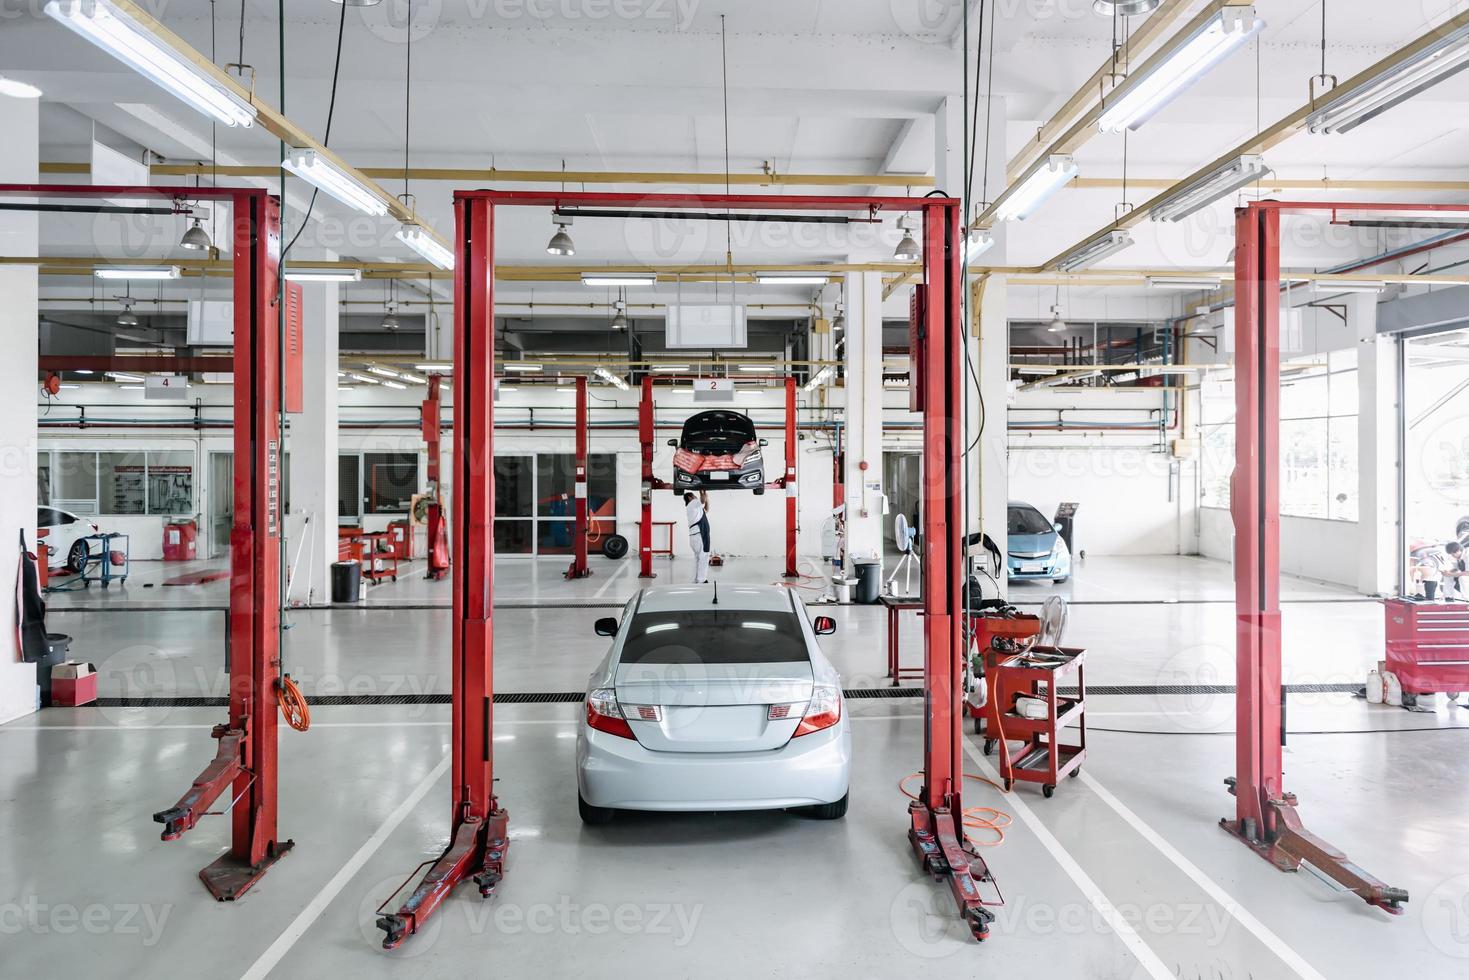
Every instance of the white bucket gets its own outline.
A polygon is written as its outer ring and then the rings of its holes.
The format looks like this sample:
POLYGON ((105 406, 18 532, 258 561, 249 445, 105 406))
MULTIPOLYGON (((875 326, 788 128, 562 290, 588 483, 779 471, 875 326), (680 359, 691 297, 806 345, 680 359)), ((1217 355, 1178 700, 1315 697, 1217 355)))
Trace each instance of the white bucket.
POLYGON ((833 584, 837 602, 840 604, 850 604, 852 599, 852 588, 856 580, 846 579, 836 579, 833 584))

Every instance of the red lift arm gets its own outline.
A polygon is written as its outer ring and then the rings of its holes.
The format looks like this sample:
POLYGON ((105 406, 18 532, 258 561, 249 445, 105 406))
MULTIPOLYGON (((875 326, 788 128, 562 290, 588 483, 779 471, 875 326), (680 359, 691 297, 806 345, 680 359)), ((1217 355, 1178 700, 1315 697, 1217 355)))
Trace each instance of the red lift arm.
POLYGON ((230 698, 227 721, 212 730, 218 742, 216 756, 175 806, 155 814, 164 841, 176 839, 192 828, 228 790, 231 794, 232 843, 230 850, 199 873, 205 885, 221 902, 241 897, 294 843, 277 840, 277 732, 278 716, 281 499, 279 494, 282 451, 279 421, 282 368, 279 268, 281 247, 279 202, 263 190, 204 187, 55 185, 0 185, 2 196, 232 201, 233 212, 234 380, 234 489, 228 643, 230 698))
POLYGON ((573 533, 573 560, 563 577, 570 579, 589 577, 591 573, 588 563, 588 488, 587 479, 589 426, 587 380, 586 376, 577 376, 576 381, 575 452, 574 497, 575 517, 573 533))
MULTIPOLYGON (((892 212, 919 212, 925 221, 924 279, 940 302, 930 303, 921 352, 932 388, 923 413, 929 480, 925 489, 924 539, 948 544, 931 550, 924 581, 926 699, 923 791, 910 807, 910 841, 926 871, 947 880, 972 931, 982 938, 992 917, 978 894, 979 883, 993 882, 985 863, 963 837, 961 791, 961 602, 963 569, 957 540, 962 531, 959 441, 951 420, 959 417, 960 379, 955 338, 960 327, 958 201, 947 198, 858 198, 807 196, 577 193, 478 190, 456 192, 455 341, 456 378, 455 431, 461 445, 455 459, 454 529, 458 557, 454 578, 453 703, 451 745, 453 756, 450 843, 398 911, 378 920, 390 949, 418 930, 458 883, 472 877, 486 896, 502 877, 507 843, 507 818, 493 793, 492 685, 493 505, 492 435, 494 211, 501 206, 575 207, 623 204, 671 209, 892 212)), ((639 420, 643 460, 643 526, 640 536, 640 557, 651 548, 652 441, 654 428, 651 378, 644 378, 639 420)), ((793 473, 794 438, 788 438, 788 476, 793 473)), ((794 411, 788 413, 788 435, 794 436, 794 411)))
MULTIPOLYGON (((1281 616, 1279 606, 1279 520, 1280 258, 1280 216, 1283 211, 1404 211, 1402 206, 1352 204, 1257 202, 1236 210, 1235 346, 1236 456, 1231 482, 1231 505, 1235 536, 1237 696, 1236 775, 1225 781, 1236 798, 1235 818, 1220 819, 1223 828, 1283 871, 1295 871, 1306 862, 1374 906, 1400 915, 1409 893, 1387 885, 1350 862, 1344 854, 1305 829, 1296 808, 1297 798, 1283 789, 1284 700, 1281 663, 1281 616)), ((1406 210, 1469 210, 1465 207, 1415 205, 1406 210)))

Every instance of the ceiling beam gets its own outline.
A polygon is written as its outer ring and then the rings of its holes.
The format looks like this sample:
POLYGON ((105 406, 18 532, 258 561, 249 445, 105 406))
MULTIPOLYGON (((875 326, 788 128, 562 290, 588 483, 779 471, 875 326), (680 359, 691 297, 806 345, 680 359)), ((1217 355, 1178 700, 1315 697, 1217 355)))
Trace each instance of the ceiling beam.
MULTIPOLYGON (((1131 228, 1146 219, 1150 211, 1176 189, 1180 188, 1243 155, 1264 153, 1303 131, 1316 107, 1314 101, 1310 101, 1265 129, 1247 139, 1159 193, 1147 202, 1085 237, 1039 266, 1037 271, 1055 268, 1059 262, 1090 241, 1111 231, 1131 228)), ((1407 44, 1325 93, 1335 98, 1368 86, 1383 73, 1416 56, 1425 48, 1437 42, 1444 34, 1469 25, 1469 10, 1427 30, 1407 44)), ((1385 277, 1372 277, 1380 281, 1385 277)))
MULTIPOLYGON (((725 174, 715 172, 581 171, 414 167, 407 170, 409 178, 416 181, 438 181, 469 185, 491 182, 503 183, 658 184, 724 186, 725 174)), ((935 183, 932 175, 872 174, 782 173, 771 169, 758 173, 732 173, 727 181, 734 186, 930 187, 935 183)), ((279 165, 223 165, 215 167, 206 162, 153 164, 149 170, 153 176, 258 178, 279 176, 279 165)), ((84 176, 90 174, 90 164, 50 161, 40 163, 40 174, 84 176)), ((405 171, 401 167, 354 167, 356 173, 371 178, 401 179, 405 171)))

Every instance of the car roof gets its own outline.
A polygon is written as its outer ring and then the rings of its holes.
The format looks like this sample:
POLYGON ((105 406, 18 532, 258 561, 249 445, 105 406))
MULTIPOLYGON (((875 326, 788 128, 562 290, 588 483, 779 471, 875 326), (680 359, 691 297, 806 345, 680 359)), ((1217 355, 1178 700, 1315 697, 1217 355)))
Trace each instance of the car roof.
POLYGON ((687 418, 684 425, 698 422, 721 421, 736 421, 753 424, 747 415, 734 410, 724 409, 714 409, 700 412, 687 418))
POLYGON ((638 612, 666 612, 710 608, 773 611, 791 611, 791 601, 789 589, 779 586, 749 585, 722 585, 718 587, 718 607, 713 606, 714 586, 693 584, 682 586, 659 586, 642 589, 638 612))

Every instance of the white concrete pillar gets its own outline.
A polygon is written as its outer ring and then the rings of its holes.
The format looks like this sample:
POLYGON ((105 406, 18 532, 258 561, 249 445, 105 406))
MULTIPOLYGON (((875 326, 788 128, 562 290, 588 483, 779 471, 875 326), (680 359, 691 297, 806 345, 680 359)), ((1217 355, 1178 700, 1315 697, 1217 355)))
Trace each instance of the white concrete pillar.
MULTIPOLYGON (((35 266, 0 265, 0 348, 6 353, 0 364, 0 530, 12 548, 18 547, 18 533, 23 532, 29 549, 35 548, 37 493, 36 453, 37 449, 38 270, 35 266)), ((17 553, 13 550, 0 565, 0 617, 0 630, 4 651, 0 656, 0 724, 35 711, 38 697, 36 665, 22 662, 16 641, 15 596, 18 570, 17 553)), ((0 154, 0 183, 36 183, 38 179, 39 147, 38 138, 39 100, 0 97, 0 132, 5 133, 6 151, 0 154)), ((27 212, 0 212, 0 256, 35 256, 38 248, 38 214, 27 212)))
POLYGON ((845 276, 846 313, 845 342, 843 350, 845 373, 845 485, 847 512, 847 553, 850 559, 881 559, 883 540, 882 429, 882 276, 876 273, 850 273, 845 276))
POLYGON ((1365 594, 1395 593, 1398 579, 1398 473, 1401 462, 1398 458, 1398 349, 1392 338, 1377 334, 1377 297, 1373 295, 1348 295, 1342 298, 1346 304, 1347 326, 1357 340, 1358 424, 1358 548, 1357 589, 1365 594))
POLYGON ((290 417, 291 514, 288 523, 288 560, 297 566, 288 600, 320 605, 330 603, 330 566, 337 558, 339 413, 338 409, 339 285, 335 283, 303 283, 303 413, 290 417))

